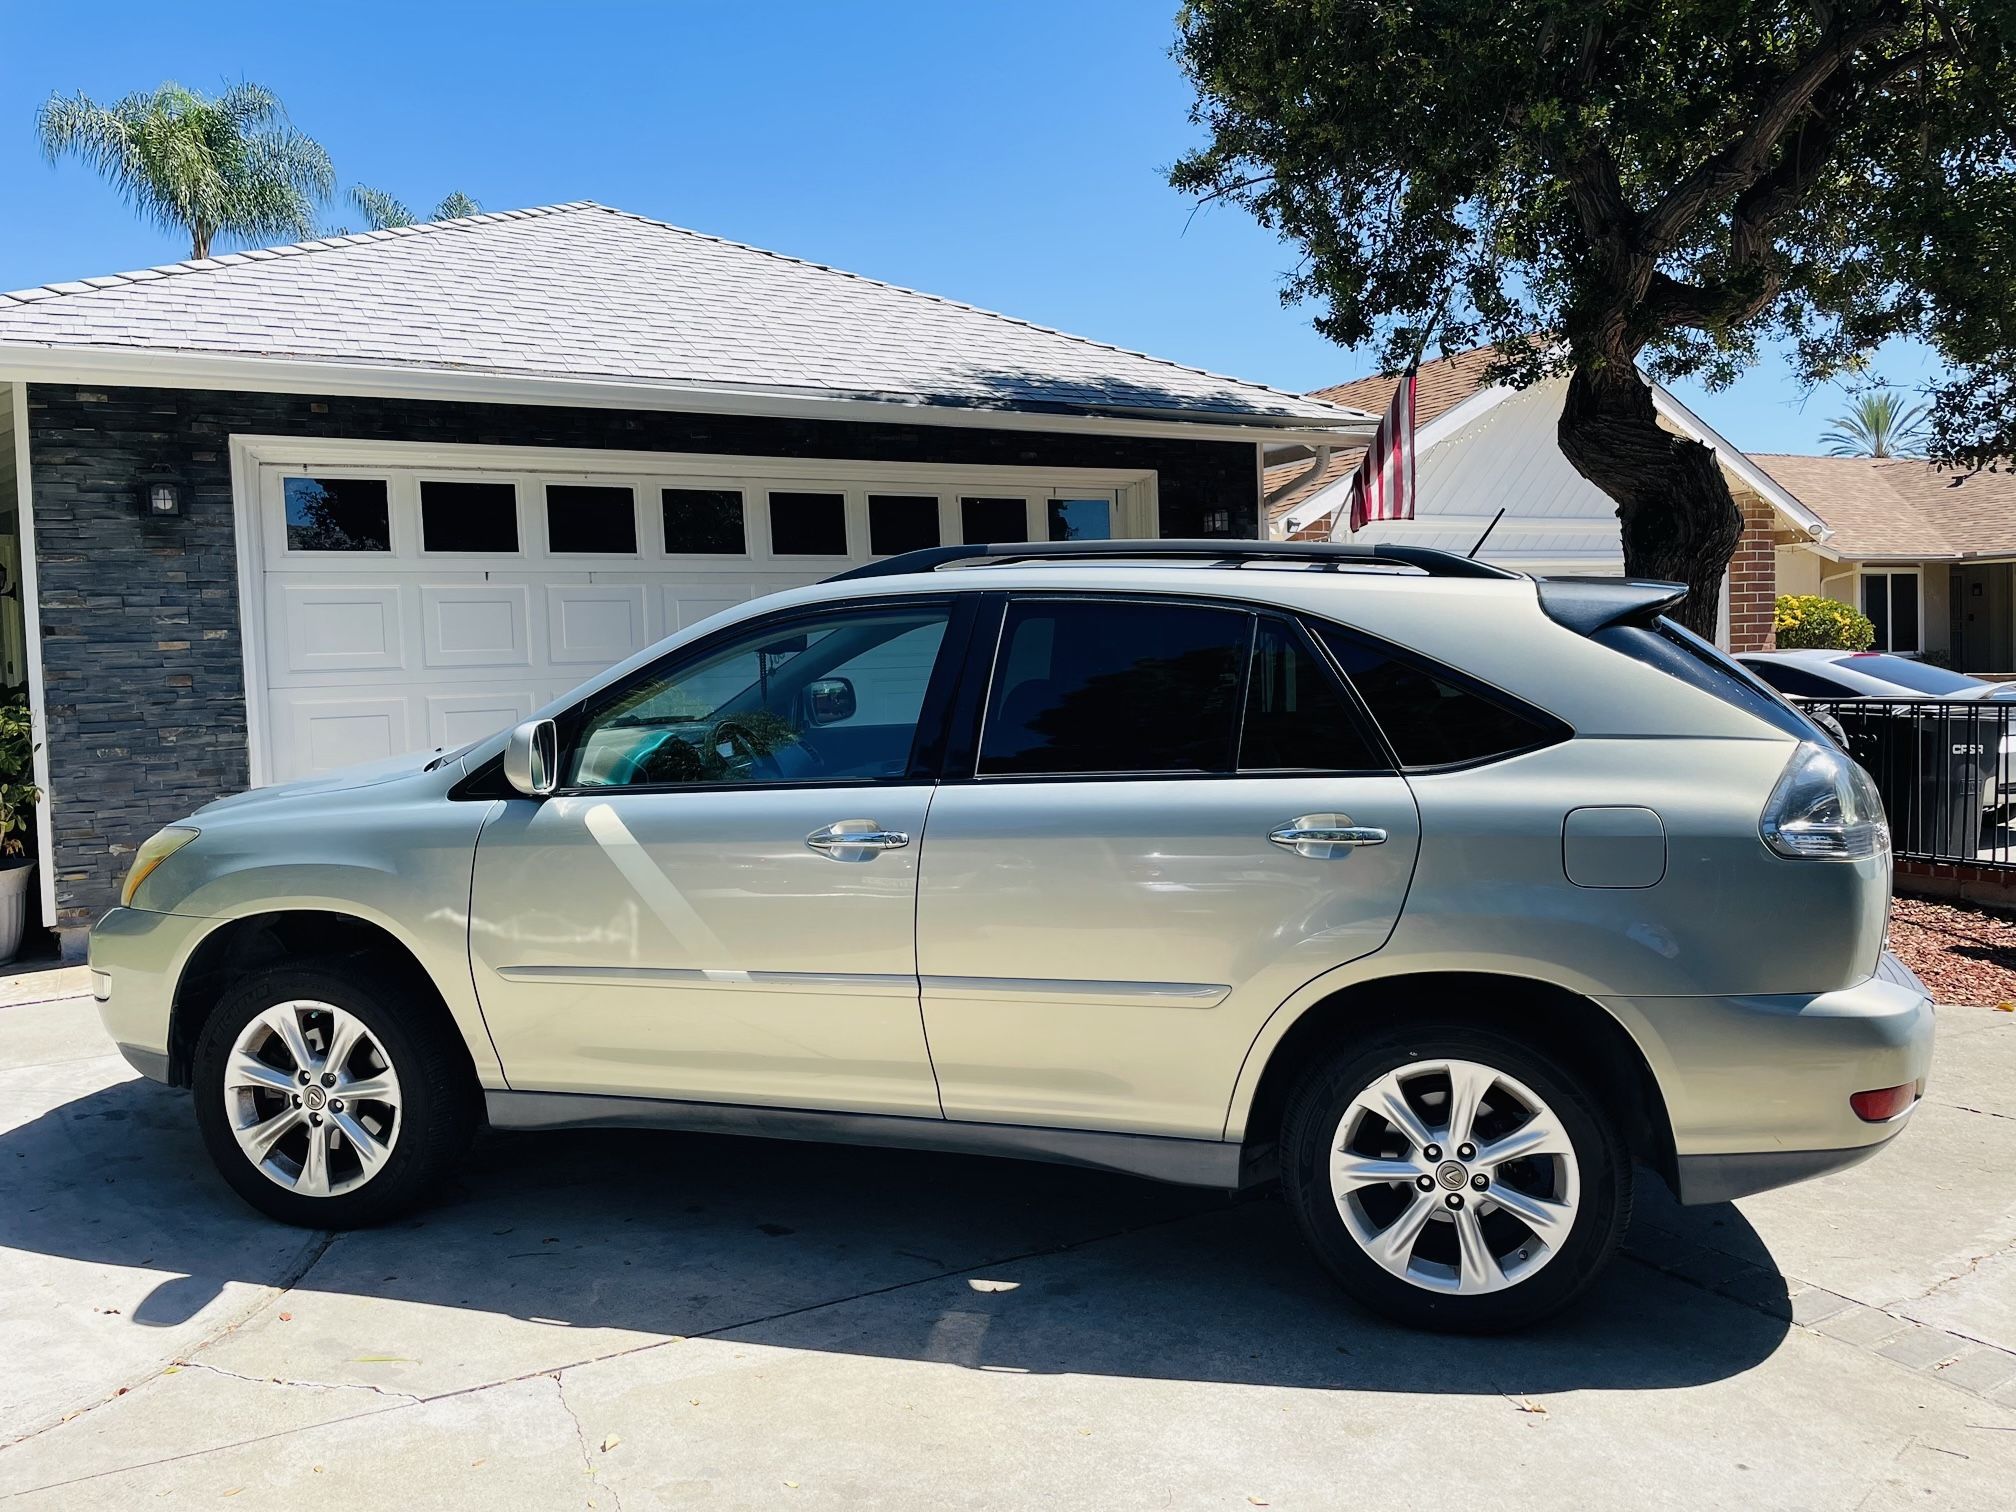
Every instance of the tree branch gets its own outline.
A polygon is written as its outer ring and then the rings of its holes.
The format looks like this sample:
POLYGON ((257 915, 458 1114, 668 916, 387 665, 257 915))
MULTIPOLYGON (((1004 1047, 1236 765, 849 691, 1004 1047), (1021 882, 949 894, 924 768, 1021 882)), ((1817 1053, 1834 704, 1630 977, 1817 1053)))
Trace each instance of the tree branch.
POLYGON ((1858 24, 1837 33, 1832 26, 1816 50, 1785 76, 1759 101, 1749 130, 1696 167, 1642 220, 1640 242, 1654 257, 1677 245, 1687 228, 1710 206, 1731 193, 1746 190, 1766 172, 1773 150, 1806 114, 1821 91, 1856 52, 1899 31, 1906 20, 1902 5, 1892 2, 1858 24))

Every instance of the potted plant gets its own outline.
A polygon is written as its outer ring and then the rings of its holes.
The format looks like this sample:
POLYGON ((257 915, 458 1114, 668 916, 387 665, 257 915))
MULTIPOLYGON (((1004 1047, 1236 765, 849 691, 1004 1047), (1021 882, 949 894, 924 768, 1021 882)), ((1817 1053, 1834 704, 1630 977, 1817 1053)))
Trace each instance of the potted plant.
POLYGON ((34 744, 31 712, 24 701, 17 699, 0 703, 0 964, 12 960, 19 950, 25 924, 34 859, 27 848, 40 791, 32 781, 34 744))

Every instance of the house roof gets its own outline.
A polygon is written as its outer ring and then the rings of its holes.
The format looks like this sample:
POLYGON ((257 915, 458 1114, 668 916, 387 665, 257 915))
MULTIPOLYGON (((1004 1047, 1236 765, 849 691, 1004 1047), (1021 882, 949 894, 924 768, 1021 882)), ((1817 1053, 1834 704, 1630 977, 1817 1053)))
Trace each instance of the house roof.
POLYGON ((65 353, 132 353, 374 367, 497 377, 597 380, 672 389, 883 400, 919 405, 1226 420, 1246 425, 1328 427, 1364 419, 1332 403, 1199 370, 911 290, 584 201, 253 250, 0 295, 0 350, 65 353))
POLYGON ((1967 474, 1943 472, 1923 460, 1779 455, 1757 455, 1752 459, 1834 529, 1827 546, 1845 558, 1943 558, 2016 555, 2016 475, 2005 469, 1967 474))

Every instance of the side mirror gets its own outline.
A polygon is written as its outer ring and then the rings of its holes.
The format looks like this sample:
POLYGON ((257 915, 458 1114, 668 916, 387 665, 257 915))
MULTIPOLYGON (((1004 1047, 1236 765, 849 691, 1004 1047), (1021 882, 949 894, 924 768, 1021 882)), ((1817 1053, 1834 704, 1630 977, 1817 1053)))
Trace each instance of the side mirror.
POLYGON ((851 680, 842 677, 814 680, 806 686, 805 695, 807 723, 813 726, 829 725, 851 718, 858 708, 856 693, 851 680))
POLYGON ((555 791, 558 774, 557 727, 552 719, 523 722, 511 731, 503 756, 503 771, 507 782, 516 792, 529 797, 542 797, 555 791))

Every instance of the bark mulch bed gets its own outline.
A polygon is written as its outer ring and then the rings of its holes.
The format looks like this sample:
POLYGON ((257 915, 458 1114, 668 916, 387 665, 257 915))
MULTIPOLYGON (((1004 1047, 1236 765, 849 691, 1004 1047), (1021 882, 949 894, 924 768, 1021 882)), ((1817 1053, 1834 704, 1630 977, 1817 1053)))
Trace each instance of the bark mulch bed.
POLYGON ((1963 904, 1899 897, 1894 900, 1889 931, 1889 948, 1928 986, 1936 1002, 1946 1004, 1992 1005, 2016 1001, 2016 919, 1963 904))

